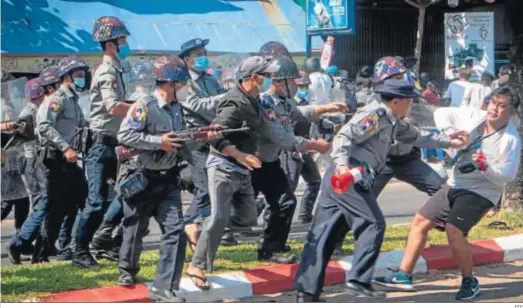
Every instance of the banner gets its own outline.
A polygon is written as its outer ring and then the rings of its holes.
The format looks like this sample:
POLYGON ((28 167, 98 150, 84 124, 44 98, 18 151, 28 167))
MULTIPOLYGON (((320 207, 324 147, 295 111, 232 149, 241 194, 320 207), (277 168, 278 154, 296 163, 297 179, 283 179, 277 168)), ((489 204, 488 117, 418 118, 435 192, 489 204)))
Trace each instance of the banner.
POLYGON ((355 35, 355 0, 307 0, 307 31, 311 34, 348 34, 355 35))
POLYGON ((320 64, 321 68, 325 70, 326 69, 330 66, 334 52, 334 37, 332 36, 328 36, 324 44, 321 55, 320 60, 320 64))
POLYGON ((495 53, 494 30, 494 12, 464 12, 460 13, 445 13, 445 71, 445 79, 453 79, 457 78, 457 74, 460 67, 469 67, 474 71, 470 80, 479 80, 481 75, 485 70, 495 75, 495 53))

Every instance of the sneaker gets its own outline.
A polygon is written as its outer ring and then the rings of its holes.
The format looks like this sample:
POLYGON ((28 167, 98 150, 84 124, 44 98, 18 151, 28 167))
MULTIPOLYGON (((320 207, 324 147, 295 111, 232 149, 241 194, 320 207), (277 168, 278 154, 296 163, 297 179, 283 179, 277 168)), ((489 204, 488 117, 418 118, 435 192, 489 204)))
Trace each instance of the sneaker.
POLYGON ((391 288, 407 291, 415 291, 415 287, 413 286, 413 282, 412 275, 409 275, 403 272, 399 271, 388 276, 374 277, 374 281, 376 284, 391 288))
POLYGON ((461 287, 457 294, 456 295, 456 300, 470 300, 476 297, 480 294, 480 288, 478 280, 474 277, 465 277, 467 278, 463 278, 461 287))

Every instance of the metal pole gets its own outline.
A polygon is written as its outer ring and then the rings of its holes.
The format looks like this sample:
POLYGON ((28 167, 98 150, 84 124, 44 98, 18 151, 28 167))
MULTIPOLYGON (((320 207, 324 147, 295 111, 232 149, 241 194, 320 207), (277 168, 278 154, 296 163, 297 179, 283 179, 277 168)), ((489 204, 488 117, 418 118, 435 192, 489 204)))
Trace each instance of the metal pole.
POLYGON ((311 55, 311 40, 312 36, 308 34, 306 34, 306 58, 309 58, 311 55))

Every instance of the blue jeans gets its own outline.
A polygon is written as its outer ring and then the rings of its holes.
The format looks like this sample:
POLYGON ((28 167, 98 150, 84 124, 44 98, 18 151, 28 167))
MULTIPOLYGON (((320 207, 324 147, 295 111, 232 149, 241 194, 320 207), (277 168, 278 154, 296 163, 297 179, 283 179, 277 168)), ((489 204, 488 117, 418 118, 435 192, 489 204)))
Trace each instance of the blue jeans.
MULTIPOLYGON (((108 199, 109 189, 109 185, 107 182, 110 178, 116 180, 117 160, 114 147, 98 143, 94 143, 89 150, 84 162, 87 176, 88 188, 88 194, 87 201, 84 208, 78 214, 78 219, 76 233, 76 243, 79 247, 87 249, 95 232, 101 224, 104 213, 109 205, 108 199)), ((122 208, 121 202, 121 198, 114 198, 111 203, 119 203, 112 206, 111 214, 113 214, 122 208)))

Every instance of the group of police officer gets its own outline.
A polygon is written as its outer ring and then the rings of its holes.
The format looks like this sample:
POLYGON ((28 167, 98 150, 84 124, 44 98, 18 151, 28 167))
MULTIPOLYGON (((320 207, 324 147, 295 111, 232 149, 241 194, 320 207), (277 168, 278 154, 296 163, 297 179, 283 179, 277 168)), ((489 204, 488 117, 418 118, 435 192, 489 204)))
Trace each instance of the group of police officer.
POLYGON ((295 191, 300 174, 306 180, 308 192, 302 199, 301 221, 312 222, 296 278, 299 301, 318 301, 322 286, 326 263, 350 227, 356 236, 355 262, 347 285, 352 292, 373 297, 382 296, 371 288, 370 281, 383 236, 385 223, 375 198, 392 175, 404 180, 431 194, 444 182, 431 168, 422 162, 413 145, 428 147, 458 147, 463 141, 420 131, 404 119, 415 93, 412 85, 402 79, 406 69, 392 57, 382 58, 375 67, 375 101, 362 109, 342 128, 333 145, 334 163, 322 180, 310 152, 326 153, 331 147, 330 142, 310 135, 312 123, 316 130, 332 132, 341 128, 320 115, 335 112, 347 113, 348 107, 345 102, 308 105, 308 73, 300 72, 285 46, 276 42, 267 43, 260 50, 261 56, 245 58, 236 71, 234 86, 226 90, 206 71, 209 67, 206 48, 208 40, 194 39, 183 44, 179 56, 159 56, 153 63, 154 92, 140 95, 133 101, 127 100, 122 63, 129 53, 127 38, 130 34, 121 20, 106 15, 97 20, 93 29, 93 39, 101 44, 103 59, 90 78, 88 64, 76 56, 65 57, 57 66, 43 70, 38 79, 28 82, 26 89, 31 102, 26 112, 35 118, 37 141, 28 146, 33 187, 30 191, 34 210, 8 245, 8 256, 14 264, 21 264, 21 255, 33 252, 32 263, 45 262, 55 253, 60 260, 72 260, 73 265, 83 268, 98 267, 95 256, 102 256, 119 261, 119 285, 130 286, 136 283, 143 237, 147 232, 150 218, 154 216, 161 229, 160 259, 150 293, 152 299, 165 302, 183 302, 176 294, 181 279, 187 241, 194 254, 187 273, 196 286, 204 290, 210 287, 203 271, 212 269, 218 248, 222 242, 234 241, 234 232, 256 225, 257 218, 264 209, 265 225, 257 259, 279 263, 294 263, 297 257, 284 254, 290 251, 287 241, 296 205, 295 191), (333 173, 346 171, 349 166, 364 164, 368 171, 364 182, 341 196, 333 192, 328 180, 333 173), (194 197, 188 210, 182 214, 180 171, 182 162, 188 162, 194 187, 194 197), (88 123, 78 104, 79 93, 89 89, 91 112, 88 123), (255 200, 261 191, 266 201, 256 206, 255 200), (110 184, 115 186, 116 195, 111 201, 110 184), (312 212, 315 202, 319 205, 313 218, 312 212), (203 132, 198 138, 188 132, 203 132), (60 250, 54 251, 57 237, 60 250), (118 236, 113 237, 114 230, 119 227, 118 236), (395 139, 405 144, 392 144, 395 139))

